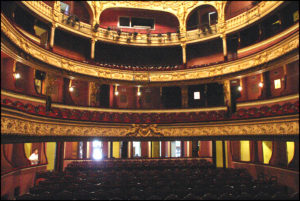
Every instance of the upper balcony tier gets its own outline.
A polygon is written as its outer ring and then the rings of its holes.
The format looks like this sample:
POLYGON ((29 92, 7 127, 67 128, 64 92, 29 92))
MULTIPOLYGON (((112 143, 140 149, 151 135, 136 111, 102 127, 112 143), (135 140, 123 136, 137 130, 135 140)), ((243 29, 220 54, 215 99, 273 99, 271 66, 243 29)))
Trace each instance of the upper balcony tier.
POLYGON ((200 1, 182 2, 173 1, 161 2, 132 2, 128 1, 90 2, 84 2, 81 7, 83 11, 79 11, 73 4, 68 8, 72 11, 61 13, 61 6, 59 1, 54 2, 30 1, 24 1, 21 3, 44 20, 51 23, 53 27, 57 27, 62 29, 96 41, 103 41, 113 43, 140 46, 170 46, 194 43, 222 36, 233 32, 243 28, 261 19, 273 11, 281 5, 284 1, 270 1, 243 3, 239 2, 235 3, 224 1, 218 1, 204 2, 200 1), (143 18, 153 19, 155 27, 150 27, 150 29, 143 29, 143 26, 138 26, 140 22, 134 23, 130 17, 130 25, 136 24, 136 26, 123 27, 117 19, 123 15, 131 15, 143 18), (199 21, 195 23, 195 13, 200 13, 204 11, 210 12, 211 16, 205 17, 199 15, 199 21))

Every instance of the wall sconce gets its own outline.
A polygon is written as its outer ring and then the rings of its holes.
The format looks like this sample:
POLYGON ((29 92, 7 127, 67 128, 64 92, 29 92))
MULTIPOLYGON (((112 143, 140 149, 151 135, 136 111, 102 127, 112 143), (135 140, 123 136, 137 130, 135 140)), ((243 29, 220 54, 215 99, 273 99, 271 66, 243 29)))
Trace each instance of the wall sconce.
POLYGON ((72 92, 74 91, 74 87, 72 85, 72 80, 70 80, 69 85, 69 91, 72 92))
POLYGON ((258 85, 260 85, 258 86, 262 88, 263 87, 263 83, 261 81, 258 85))
POLYGON ((15 73, 17 72, 13 73, 14 78, 16 79, 20 79, 21 78, 21 74, 19 73, 15 73))
POLYGON ((141 96, 140 87, 139 85, 138 88, 137 96, 141 96))
POLYGON ((242 91, 242 87, 240 85, 238 88, 238 91, 242 91))
POLYGON ((117 97, 119 93, 117 89, 118 85, 115 86, 115 91, 114 93, 117 97))
POLYGON ((72 92, 74 91, 74 87, 70 86, 72 87, 69 87, 69 91, 72 92))

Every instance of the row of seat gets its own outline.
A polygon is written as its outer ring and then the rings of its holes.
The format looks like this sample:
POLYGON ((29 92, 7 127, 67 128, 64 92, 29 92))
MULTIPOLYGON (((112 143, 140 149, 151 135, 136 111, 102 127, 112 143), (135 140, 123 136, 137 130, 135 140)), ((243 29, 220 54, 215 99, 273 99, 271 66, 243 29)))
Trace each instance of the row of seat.
POLYGON ((285 103, 284 105, 275 104, 270 106, 253 107, 248 109, 241 108, 235 113, 231 116, 227 116, 225 111, 194 112, 174 113, 128 113, 106 112, 98 112, 96 111, 92 112, 88 111, 74 110, 64 109, 52 107, 50 112, 46 112, 46 107, 43 105, 37 105, 35 106, 29 103, 25 104, 20 101, 13 101, 7 98, 1 100, 1 105, 16 109, 32 114, 34 114, 56 118, 76 120, 91 121, 107 122, 130 123, 166 123, 189 122, 214 121, 222 120, 243 119, 265 117, 282 115, 289 114, 299 113, 299 101, 285 103))
MULTIPOLYGON (((128 162, 123 166, 121 161, 103 161, 102 163, 114 164, 113 169, 105 165, 101 166, 95 162, 77 162, 70 165, 71 169, 67 169, 63 172, 48 172, 37 174, 38 179, 44 178, 44 181, 40 181, 35 187, 31 188, 29 193, 16 198, 17 200, 24 199, 38 199, 45 200, 49 199, 62 200, 140 200, 213 200, 225 200, 230 199, 237 200, 256 199, 254 200, 269 199, 276 200, 281 199, 294 200, 299 198, 299 193, 290 191, 287 187, 278 184, 276 177, 268 178, 261 174, 256 181, 249 174, 245 169, 230 169, 216 168, 210 163, 204 160, 200 160, 189 162, 165 160, 148 162, 153 165, 146 168, 142 165, 140 167, 136 167, 139 161, 128 162), (168 162, 181 165, 176 167, 167 166, 168 162)), ((141 160, 141 164, 147 164, 147 162, 141 160)))

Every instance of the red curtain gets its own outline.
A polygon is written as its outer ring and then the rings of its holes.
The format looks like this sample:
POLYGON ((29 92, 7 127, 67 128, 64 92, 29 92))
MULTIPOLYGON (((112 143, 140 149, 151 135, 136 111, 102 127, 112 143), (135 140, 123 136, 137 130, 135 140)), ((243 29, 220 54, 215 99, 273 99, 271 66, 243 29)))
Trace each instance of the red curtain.
POLYGON ((240 141, 231 141, 230 144, 230 150, 232 157, 232 161, 240 161, 240 141))
POLYGON ((263 156, 262 145, 262 141, 259 141, 254 140, 250 141, 250 156, 251 162, 258 163, 263 163, 263 156))
POLYGON ((279 167, 286 168, 287 166, 287 152, 286 141, 273 141, 272 152, 272 156, 270 160, 270 165, 276 166, 279 167))

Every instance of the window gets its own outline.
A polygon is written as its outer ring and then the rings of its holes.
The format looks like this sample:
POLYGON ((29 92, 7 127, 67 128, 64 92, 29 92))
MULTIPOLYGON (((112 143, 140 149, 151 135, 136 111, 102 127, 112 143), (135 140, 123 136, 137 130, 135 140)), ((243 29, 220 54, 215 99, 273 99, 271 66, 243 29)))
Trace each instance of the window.
POLYGON ((69 14, 69 7, 71 7, 67 4, 63 2, 60 2, 61 12, 67 15, 69 14))
POLYGON ((194 92, 194 98, 195 100, 199 100, 200 98, 200 92, 198 91, 196 92, 194 92))
POLYGON ((281 80, 280 79, 276 79, 275 81, 274 79, 274 83, 275 89, 277 89, 281 88, 281 80))
POLYGON ((92 142, 94 143, 92 145, 93 149, 93 159, 98 160, 102 159, 102 147, 103 145, 101 141, 96 140, 92 142))
POLYGON ((130 25, 130 18, 128 17, 120 17, 119 20, 119 26, 125 26, 129 27, 130 25))
POLYGON ((171 157, 180 157, 181 155, 181 142, 179 141, 172 141, 171 144, 171 157))
POLYGON ((146 18, 130 17, 119 17, 119 26, 122 27, 138 28, 143 29, 154 29, 154 19, 150 18, 146 18))
POLYGON ((133 141, 133 157, 141 157, 141 142, 135 141, 133 141))

